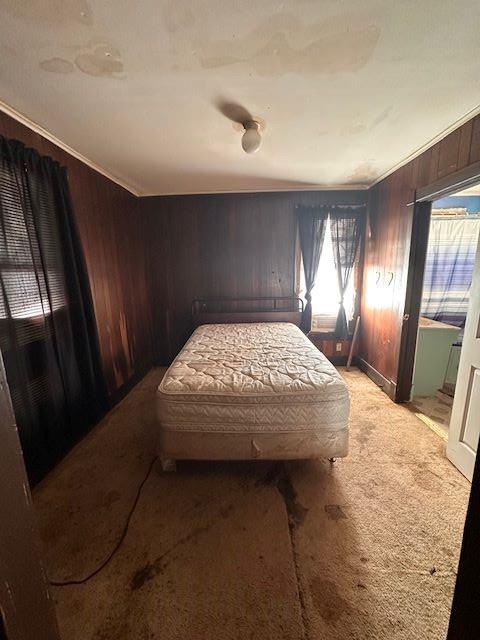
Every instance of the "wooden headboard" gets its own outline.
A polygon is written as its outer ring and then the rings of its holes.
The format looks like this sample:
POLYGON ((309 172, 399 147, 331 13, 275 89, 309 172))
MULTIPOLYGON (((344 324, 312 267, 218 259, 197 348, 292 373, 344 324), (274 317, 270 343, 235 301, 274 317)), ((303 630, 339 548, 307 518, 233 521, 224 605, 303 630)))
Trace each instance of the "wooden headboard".
POLYGON ((290 322, 300 327, 304 305, 303 300, 297 297, 264 297, 262 298, 228 298, 206 299, 195 299, 192 303, 192 315, 195 326, 203 324, 242 323, 255 322, 290 322))

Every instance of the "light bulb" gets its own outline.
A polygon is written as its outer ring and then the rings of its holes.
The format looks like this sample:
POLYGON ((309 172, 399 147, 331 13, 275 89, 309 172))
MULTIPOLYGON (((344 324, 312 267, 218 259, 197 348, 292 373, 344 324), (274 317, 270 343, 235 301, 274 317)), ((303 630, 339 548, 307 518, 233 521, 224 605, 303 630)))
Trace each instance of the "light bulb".
POLYGON ((242 137, 242 147, 245 152, 250 154, 254 153, 258 151, 261 145, 261 136, 259 132, 260 127, 258 123, 254 121, 248 121, 244 123, 245 131, 242 137))

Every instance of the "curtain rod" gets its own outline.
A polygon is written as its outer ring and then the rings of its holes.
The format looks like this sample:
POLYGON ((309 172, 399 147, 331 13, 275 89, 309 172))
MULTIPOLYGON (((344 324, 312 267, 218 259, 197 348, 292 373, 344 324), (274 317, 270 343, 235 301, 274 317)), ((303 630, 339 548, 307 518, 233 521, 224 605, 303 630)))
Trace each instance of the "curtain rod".
POLYGON ((342 208, 357 209, 361 209, 366 208, 367 204, 333 204, 295 204, 295 208, 305 207, 303 208, 342 208))

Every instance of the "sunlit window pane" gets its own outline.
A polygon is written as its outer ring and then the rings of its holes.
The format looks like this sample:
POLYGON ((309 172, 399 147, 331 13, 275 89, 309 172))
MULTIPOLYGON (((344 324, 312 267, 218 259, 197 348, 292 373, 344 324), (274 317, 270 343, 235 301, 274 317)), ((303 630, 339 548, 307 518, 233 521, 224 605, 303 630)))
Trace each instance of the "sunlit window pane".
POLYGON ((5 301, 7 301, 10 312, 10 316, 14 319, 25 319, 48 315, 66 305, 65 286, 60 272, 48 270, 51 304, 50 304, 45 281, 42 274, 36 274, 33 269, 9 269, 1 269, 1 277, 3 285, 3 294, 0 298, 0 318, 8 317, 5 301))

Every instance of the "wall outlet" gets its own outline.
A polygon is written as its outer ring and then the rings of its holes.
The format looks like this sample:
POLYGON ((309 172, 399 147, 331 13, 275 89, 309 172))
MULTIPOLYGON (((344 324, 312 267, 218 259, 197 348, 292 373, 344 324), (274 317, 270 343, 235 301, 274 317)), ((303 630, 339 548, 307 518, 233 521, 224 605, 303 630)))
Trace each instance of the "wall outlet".
POLYGON ((336 352, 341 352, 342 350, 342 343, 340 342, 336 342, 336 352))

